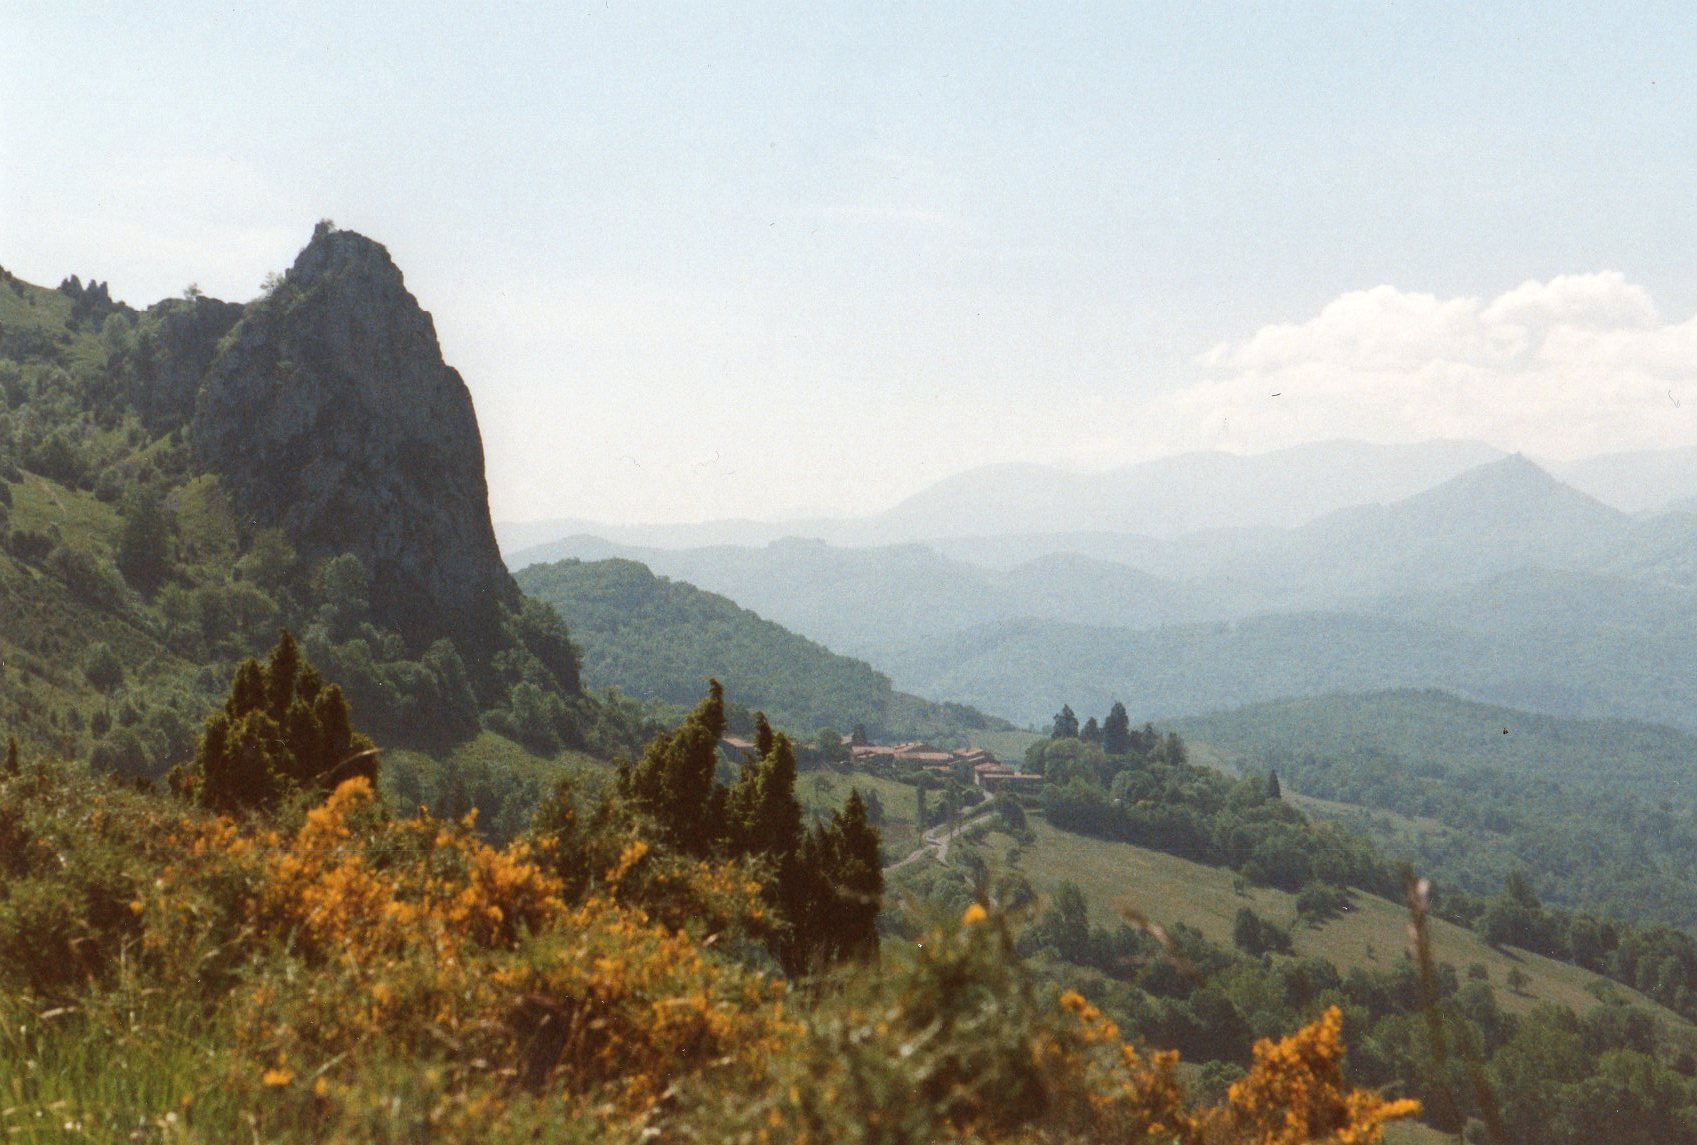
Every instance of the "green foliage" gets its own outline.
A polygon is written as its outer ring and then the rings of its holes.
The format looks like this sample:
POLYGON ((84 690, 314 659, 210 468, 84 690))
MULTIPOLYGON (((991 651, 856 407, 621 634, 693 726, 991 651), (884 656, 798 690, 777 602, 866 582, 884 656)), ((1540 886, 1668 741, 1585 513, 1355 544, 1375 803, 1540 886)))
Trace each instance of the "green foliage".
POLYGON ((1042 803, 1049 821, 1062 829, 1119 840, 1215 865, 1228 866, 1255 882, 1295 891, 1315 879, 1339 887, 1353 885, 1395 896, 1400 888, 1399 872, 1366 842, 1327 825, 1313 823, 1289 803, 1272 797, 1260 780, 1239 780, 1185 762, 1187 750, 1176 734, 1161 735, 1150 727, 1128 734, 1129 753, 1109 758, 1098 745, 1071 738, 1037 741, 1027 753, 1026 767, 1046 775, 1042 803))
POLYGON ((851 792, 843 807, 825 821, 806 828, 796 793, 796 759, 792 741, 773 730, 763 714, 756 714, 756 750, 729 787, 716 781, 725 721, 724 688, 714 679, 707 696, 675 730, 657 736, 637 763, 620 767, 618 793, 653 820, 659 841, 672 850, 699 857, 717 854, 757 862, 767 870, 766 897, 780 921, 768 945, 785 972, 795 977, 847 959, 869 957, 875 948, 883 882, 879 834, 858 791, 851 792))
POLYGON ((1242 907, 1234 920, 1232 940, 1235 947, 1249 955, 1258 956, 1269 953, 1288 954, 1292 952, 1292 940, 1288 931, 1260 917, 1248 907, 1242 907))
POLYGON ((1054 716, 1052 724, 1051 738, 1055 740, 1072 739, 1079 739, 1079 724, 1076 716, 1069 705, 1063 705, 1062 710, 1054 716))
POLYGON ((160 497, 151 491, 137 488, 126 496, 121 512, 123 522, 117 546, 116 561, 118 569, 132 586, 149 595, 165 581, 170 571, 170 546, 171 522, 160 497))
POLYGON ((83 657, 82 670, 84 676, 92 686, 104 693, 110 693, 124 681, 124 668, 121 661, 107 642, 98 642, 91 646, 83 657))
POLYGON ((303 659, 291 634, 283 630, 264 665, 250 658, 238 667, 222 710, 208 718, 193 764, 173 774, 173 786, 204 806, 227 812, 270 809, 294 792, 324 793, 337 783, 356 776, 375 777, 377 764, 372 743, 352 729, 349 706, 338 685, 327 682, 303 659))
POLYGON ((895 692, 888 678, 861 661, 840 656, 711 592, 652 574, 645 566, 629 560, 569 561, 525 567, 515 577, 524 591, 556 610, 582 649, 584 682, 593 689, 617 688, 625 695, 681 706, 693 703, 704 678, 730 679, 745 704, 765 711, 783 727, 808 729, 859 726, 879 737, 933 737, 991 723, 981 714, 960 706, 934 705, 895 692))
POLYGON ((1296 905, 1299 918, 1310 923, 1322 923, 1336 917, 1349 908, 1350 902, 1348 889, 1316 880, 1304 885, 1297 894, 1296 905))

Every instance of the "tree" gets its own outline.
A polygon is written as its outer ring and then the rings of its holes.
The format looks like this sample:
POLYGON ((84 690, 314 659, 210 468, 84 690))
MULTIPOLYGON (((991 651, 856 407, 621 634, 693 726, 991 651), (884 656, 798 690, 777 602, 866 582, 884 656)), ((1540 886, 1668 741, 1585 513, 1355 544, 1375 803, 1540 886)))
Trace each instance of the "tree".
POLYGON ((1080 739, 1088 743, 1100 744, 1102 739, 1102 732, 1095 717, 1091 716, 1086 722, 1080 733, 1080 739))
POLYGON ((816 736, 816 750, 827 763, 839 763, 849 758, 849 749, 840 733, 834 728, 826 726, 820 728, 816 736))
POLYGON ((1277 771, 1270 769, 1267 776, 1266 789, 1269 799, 1278 800, 1282 799, 1281 787, 1277 771))
POLYGON ((122 522, 116 553, 116 564, 127 581, 139 591, 150 594, 160 586, 169 574, 169 541, 171 522, 160 497, 144 489, 135 489, 126 497, 120 510, 122 522))
POLYGON ((802 811, 795 796, 796 764, 793 746, 787 736, 777 734, 769 752, 762 758, 744 767, 741 777, 729 791, 726 799, 727 835, 733 855, 755 855, 781 862, 795 855, 800 849, 803 834, 802 811))
POLYGON ((255 533, 244 556, 236 562, 236 570, 242 578, 259 586, 268 592, 274 592, 282 586, 297 561, 296 551, 281 531, 276 529, 262 529, 255 533))
POLYGON ((15 777, 21 773, 21 764, 19 746, 15 737, 9 735, 4 764, 5 775, 15 777))
POLYGON ((171 773, 172 787, 205 806, 224 812, 266 810, 299 791, 326 793, 344 780, 358 776, 376 779, 376 751, 370 740, 352 729, 350 708, 339 686, 327 683, 305 660, 290 632, 283 629, 264 666, 250 657, 237 668, 223 709, 208 718, 193 763, 171 773))
POLYGON ((882 906, 883 885, 880 834, 869 822, 867 808, 857 789, 852 789, 842 809, 834 813, 829 827, 820 830, 820 843, 816 851, 822 892, 815 904, 820 920, 816 942, 823 961, 829 963, 850 959, 868 960, 876 954, 878 941, 876 921, 882 906))
POLYGON ((715 679, 709 681, 709 693, 678 728, 655 738, 635 766, 620 769, 619 791, 654 818, 663 842, 687 854, 706 857, 724 828, 712 817, 718 749, 725 727, 723 686, 715 679))
POLYGON ((1258 916, 1249 907, 1241 907, 1235 916, 1233 930, 1233 944, 1249 955, 1258 956, 1270 952, 1289 953, 1292 948, 1291 936, 1282 928, 1258 916))
POLYGON ((1077 738, 1079 734, 1079 724, 1075 714, 1069 705, 1064 705, 1061 711, 1054 718, 1050 739, 1057 739, 1077 738))
POLYGON ((1112 756, 1121 756, 1129 753, 1131 749, 1131 735, 1128 714, 1122 702, 1115 701, 1102 726, 1102 746, 1105 754, 1112 756))
POLYGON ((858 722, 853 725, 851 732, 850 740, 851 746, 869 746, 869 738, 864 724, 858 722))
POLYGON ((109 644, 103 641, 93 645, 85 655, 82 667, 83 675, 91 685, 102 692, 109 693, 122 683, 125 675, 123 664, 109 644))

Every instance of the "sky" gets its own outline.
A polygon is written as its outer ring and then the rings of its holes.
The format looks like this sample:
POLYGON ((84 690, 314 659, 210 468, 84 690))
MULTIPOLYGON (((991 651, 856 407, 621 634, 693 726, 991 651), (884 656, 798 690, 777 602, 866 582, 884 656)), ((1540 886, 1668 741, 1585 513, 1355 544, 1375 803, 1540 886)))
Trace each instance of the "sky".
POLYGON ((1440 4, 695 5, 173 4, 131 6, 14 0, 0 5, 0 265, 34 283, 96 277, 136 307, 196 285, 215 296, 245 301, 298 251, 323 216, 386 244, 473 392, 497 520, 573 517, 620 523, 875 512, 949 474, 1005 460, 1096 470, 1197 448, 1253 452, 1338 436, 1390 442, 1461 436, 1552 458, 1697 444, 1697 23, 1690 5, 1440 4))

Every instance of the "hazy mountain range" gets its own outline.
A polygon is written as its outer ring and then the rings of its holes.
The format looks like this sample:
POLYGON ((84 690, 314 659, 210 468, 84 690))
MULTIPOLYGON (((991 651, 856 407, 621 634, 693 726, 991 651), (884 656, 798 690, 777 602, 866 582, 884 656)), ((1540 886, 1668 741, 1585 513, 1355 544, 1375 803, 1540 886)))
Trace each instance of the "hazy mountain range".
MULTIPOLYGON (((1050 513, 1056 530, 1021 532, 1034 510, 1015 505, 999 530, 904 544, 855 546, 812 539, 668 549, 579 535, 510 556, 515 568, 539 559, 622 557, 712 591, 841 652, 866 658, 908 691, 977 705, 1022 721, 1042 722, 1065 701, 1090 711, 1122 698, 1139 718, 1174 716, 1289 696, 1368 688, 1442 687, 1482 700, 1574 715, 1619 716, 1697 727, 1697 631, 1697 514, 1630 514, 1564 482, 1530 459, 1497 455, 1388 503, 1347 505, 1296 525, 1265 524, 1265 518, 1321 503, 1321 494, 1269 487, 1257 506, 1262 523, 1152 536, 1107 528, 1066 508, 1050 513)), ((1379 453, 1396 473, 1348 490, 1387 489, 1466 458, 1472 447, 1440 442, 1437 449, 1379 453)), ((1314 476, 1318 458, 1367 460, 1374 451, 1337 446, 1239 460, 1314 476)), ((930 502, 950 511, 909 510, 906 520, 971 520, 959 485, 930 502)), ((1247 494, 1218 520, 1251 518, 1247 494)), ((1624 455, 1607 473, 1619 475, 1649 455, 1624 455)), ((1660 473, 1678 468, 1661 455, 1660 473)))
MULTIPOLYGON (((982 466, 941 480, 882 513, 864 517, 794 519, 774 522, 733 519, 684 524, 622 525, 573 518, 495 524, 503 553, 529 564, 528 550, 572 535, 591 534, 629 545, 672 547, 763 544, 788 536, 814 537, 839 544, 868 545, 951 538, 1067 534, 1134 534, 1165 537, 1218 529, 1300 526, 1341 508, 1392 502, 1431 488, 1467 470, 1506 456, 1504 451, 1478 441, 1437 440, 1394 446, 1338 439, 1253 455, 1194 452, 1097 473, 1077 473, 1042 464, 1012 463, 982 466)), ((1642 513, 1697 499, 1697 447, 1609 454, 1577 461, 1538 460, 1538 465, 1568 485, 1626 513, 1642 513)))

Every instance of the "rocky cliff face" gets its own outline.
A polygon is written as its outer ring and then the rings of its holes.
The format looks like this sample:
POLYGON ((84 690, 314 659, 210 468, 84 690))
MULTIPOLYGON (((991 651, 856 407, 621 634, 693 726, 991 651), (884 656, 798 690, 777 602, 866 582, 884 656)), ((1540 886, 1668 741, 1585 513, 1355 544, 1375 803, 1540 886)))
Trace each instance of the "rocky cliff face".
POLYGON ((145 425, 155 432, 174 429, 190 422, 205 375, 217 353, 220 340, 240 319, 244 311, 243 305, 198 296, 190 299, 170 299, 150 307, 148 313, 160 319, 155 336, 143 340, 137 349, 135 402, 145 425))
POLYGON ((481 439, 469 394, 458 373, 443 363, 431 319, 408 290, 384 247, 358 234, 321 227, 271 296, 251 303, 205 376, 192 424, 193 439, 204 461, 227 478, 240 509, 254 527, 280 527, 308 561, 352 551, 372 574, 371 604, 379 617, 417 646, 446 633, 475 655, 498 642, 499 604, 517 604, 519 593, 500 559, 490 523, 481 439))

